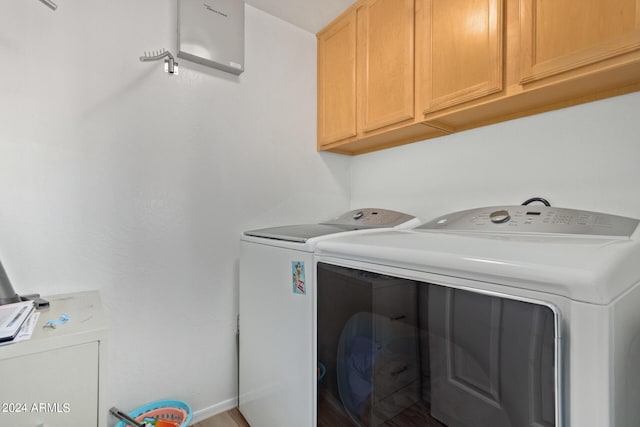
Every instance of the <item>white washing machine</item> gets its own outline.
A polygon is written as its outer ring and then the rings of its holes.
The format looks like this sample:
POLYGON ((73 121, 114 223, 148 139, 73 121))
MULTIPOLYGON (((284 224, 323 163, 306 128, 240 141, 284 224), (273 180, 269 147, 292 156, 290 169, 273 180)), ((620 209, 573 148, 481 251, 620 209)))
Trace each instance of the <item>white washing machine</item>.
POLYGON ((412 230, 345 236, 317 243, 314 258, 317 270, 317 358, 327 367, 325 379, 318 392, 317 425, 372 426, 520 427, 531 426, 598 427, 632 427, 640 425, 640 230, 636 219, 598 213, 550 207, 503 206, 477 209, 446 215, 412 230))
POLYGON ((342 235, 352 235, 415 227, 421 223, 417 218, 403 213, 382 209, 358 209, 321 224, 292 225, 244 232, 241 238, 239 302, 239 409, 252 427, 301 427, 315 425, 315 391, 318 374, 315 358, 314 321, 315 275, 312 256, 316 243, 342 235))

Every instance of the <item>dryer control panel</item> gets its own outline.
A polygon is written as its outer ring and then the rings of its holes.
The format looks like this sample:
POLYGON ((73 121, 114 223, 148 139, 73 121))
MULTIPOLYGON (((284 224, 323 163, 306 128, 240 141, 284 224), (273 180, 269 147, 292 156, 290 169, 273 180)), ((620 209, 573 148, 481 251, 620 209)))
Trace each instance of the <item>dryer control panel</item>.
POLYGON ((363 209, 358 209, 347 212, 336 218, 322 223, 324 225, 331 225, 356 229, 365 228, 378 228, 387 227, 391 228, 403 225, 411 225, 417 220, 414 216, 404 213, 392 210, 371 208, 365 208, 363 209))
POLYGON ((439 230, 453 232, 515 233, 599 236, 629 238, 636 229, 640 221, 636 219, 595 212, 543 206, 495 206, 457 212, 442 216, 420 226, 415 230, 439 230))

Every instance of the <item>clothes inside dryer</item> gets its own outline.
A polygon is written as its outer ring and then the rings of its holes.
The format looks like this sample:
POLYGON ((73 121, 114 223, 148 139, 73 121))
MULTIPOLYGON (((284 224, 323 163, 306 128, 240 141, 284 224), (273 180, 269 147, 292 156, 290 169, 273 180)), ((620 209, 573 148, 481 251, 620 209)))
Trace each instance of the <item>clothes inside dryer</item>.
POLYGON ((555 426, 555 360, 556 340, 554 312, 547 306, 508 298, 368 272, 324 263, 317 263, 317 339, 318 359, 326 368, 326 376, 319 390, 317 426, 403 426, 424 425, 434 427, 519 427, 535 421, 542 425, 555 426))

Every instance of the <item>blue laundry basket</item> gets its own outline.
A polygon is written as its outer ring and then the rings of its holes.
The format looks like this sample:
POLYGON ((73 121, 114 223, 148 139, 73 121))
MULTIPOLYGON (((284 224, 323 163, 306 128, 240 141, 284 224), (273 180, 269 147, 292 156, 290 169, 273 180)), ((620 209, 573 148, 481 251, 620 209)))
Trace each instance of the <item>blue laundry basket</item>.
MULTIPOLYGON (((177 400, 161 400, 148 403, 128 413, 128 415, 138 421, 142 421, 145 417, 152 418, 160 418, 168 421, 179 422, 179 427, 187 427, 192 418, 192 412, 190 406, 185 402, 177 400)), ((124 421, 119 421, 114 427, 126 427, 131 425, 124 421)))

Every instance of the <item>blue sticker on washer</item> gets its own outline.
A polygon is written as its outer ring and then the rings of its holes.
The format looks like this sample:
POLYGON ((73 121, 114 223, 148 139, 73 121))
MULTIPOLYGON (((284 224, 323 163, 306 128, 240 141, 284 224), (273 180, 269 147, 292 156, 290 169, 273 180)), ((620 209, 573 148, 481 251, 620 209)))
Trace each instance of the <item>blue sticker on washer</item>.
POLYGON ((292 277, 293 293, 305 295, 306 293, 305 276, 305 272, 304 261, 292 261, 292 277))

